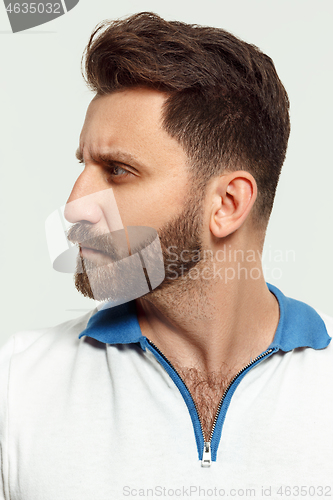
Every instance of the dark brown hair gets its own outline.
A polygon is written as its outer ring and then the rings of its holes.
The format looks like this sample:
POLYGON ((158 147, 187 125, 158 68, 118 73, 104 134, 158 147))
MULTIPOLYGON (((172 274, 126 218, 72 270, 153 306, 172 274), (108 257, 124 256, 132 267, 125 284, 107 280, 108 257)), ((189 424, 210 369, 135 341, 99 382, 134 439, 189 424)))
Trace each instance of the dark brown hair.
POLYGON ((142 12, 122 20, 104 21, 96 27, 83 54, 84 74, 88 86, 99 94, 108 94, 128 87, 145 86, 169 93, 165 104, 163 125, 170 135, 179 141, 188 155, 190 172, 203 190, 208 180, 226 170, 244 169, 250 172, 256 180, 258 188, 258 197, 253 210, 253 219, 258 228, 264 228, 268 222, 281 169, 285 156, 290 129, 288 96, 277 74, 272 60, 255 46, 247 43, 222 29, 192 25, 175 21, 167 21, 150 12, 142 12))

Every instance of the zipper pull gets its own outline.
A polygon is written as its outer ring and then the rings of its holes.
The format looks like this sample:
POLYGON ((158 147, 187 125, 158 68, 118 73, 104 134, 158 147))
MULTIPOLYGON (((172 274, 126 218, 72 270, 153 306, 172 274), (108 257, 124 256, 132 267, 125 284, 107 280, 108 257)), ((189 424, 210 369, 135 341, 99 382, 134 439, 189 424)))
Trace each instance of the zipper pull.
POLYGON ((211 452, 210 441, 204 443, 204 447, 202 460, 201 465, 203 467, 210 467, 211 465, 211 452))

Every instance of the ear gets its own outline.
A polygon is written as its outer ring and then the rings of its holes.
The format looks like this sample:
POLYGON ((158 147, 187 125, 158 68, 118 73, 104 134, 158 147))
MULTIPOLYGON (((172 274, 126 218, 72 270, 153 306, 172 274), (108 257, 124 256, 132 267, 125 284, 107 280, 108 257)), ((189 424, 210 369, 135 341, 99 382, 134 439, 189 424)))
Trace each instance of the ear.
POLYGON ((225 173, 217 179, 213 191, 213 200, 210 218, 210 229, 214 236, 221 238, 227 236, 240 228, 248 216, 257 197, 257 185, 253 176, 247 171, 240 170, 238 171, 225 173))

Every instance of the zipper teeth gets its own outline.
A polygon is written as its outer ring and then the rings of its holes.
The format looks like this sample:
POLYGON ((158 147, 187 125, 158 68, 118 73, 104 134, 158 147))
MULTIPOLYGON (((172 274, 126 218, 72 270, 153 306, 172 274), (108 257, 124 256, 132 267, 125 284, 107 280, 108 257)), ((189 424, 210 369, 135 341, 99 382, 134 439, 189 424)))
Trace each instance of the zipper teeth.
POLYGON ((272 348, 258 356, 253 360, 242 368, 232 379, 223 394, 217 409, 213 423, 212 429, 210 434, 209 441, 211 442, 217 421, 223 402, 226 396, 229 389, 235 380, 248 368, 260 359, 263 358, 269 354, 274 350, 272 348))
POLYGON ((203 428, 202 422, 196 403, 193 398, 189 389, 177 370, 163 353, 154 343, 147 338, 148 343, 153 346, 156 350, 163 358, 176 373, 186 388, 193 402, 194 406, 196 410, 200 425, 204 441, 205 443, 205 436, 203 428))
MULTIPOLYGON (((209 442, 211 442, 219 414, 224 400, 226 396, 229 389, 235 380, 248 368, 260 359, 263 358, 272 352, 273 350, 271 347, 270 349, 256 357, 256 358, 242 368, 232 379, 224 392, 217 408, 212 428, 209 439, 209 442)), ((148 343, 153 346, 156 350, 163 358, 176 373, 183 383, 187 390, 192 400, 197 413, 204 441, 206 443, 205 435, 200 415, 196 404, 186 384, 182 378, 177 370, 163 353, 154 343, 147 338, 148 343)))

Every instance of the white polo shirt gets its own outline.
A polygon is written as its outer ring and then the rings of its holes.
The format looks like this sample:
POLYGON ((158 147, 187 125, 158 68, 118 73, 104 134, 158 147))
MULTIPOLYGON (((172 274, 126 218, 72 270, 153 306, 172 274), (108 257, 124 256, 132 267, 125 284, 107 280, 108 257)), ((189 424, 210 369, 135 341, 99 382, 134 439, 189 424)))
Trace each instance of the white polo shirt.
POLYGON ((285 297, 275 286, 267 285, 278 300, 280 309, 279 324, 272 344, 236 377, 224 395, 212 438, 204 456, 208 466, 210 446, 211 464, 207 468, 202 466, 204 440, 196 408, 187 388, 163 355, 142 335, 137 318, 135 301, 89 314, 52 328, 14 334, 0 351, 0 451, 1 457, 0 500, 116 500, 128 497, 159 498, 179 497, 192 499, 233 497, 308 498, 325 498, 333 494, 333 348, 330 342, 333 330, 333 319, 318 313, 307 304, 285 297))

